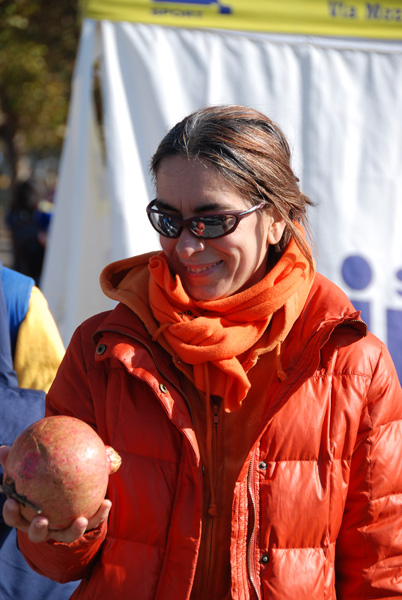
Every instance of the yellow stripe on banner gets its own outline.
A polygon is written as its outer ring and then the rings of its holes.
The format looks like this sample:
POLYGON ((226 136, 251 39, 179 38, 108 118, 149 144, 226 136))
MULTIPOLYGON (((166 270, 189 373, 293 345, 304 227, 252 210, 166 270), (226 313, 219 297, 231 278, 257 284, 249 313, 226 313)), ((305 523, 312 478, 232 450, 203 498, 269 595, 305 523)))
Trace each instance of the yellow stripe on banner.
POLYGON ((173 1, 157 0, 85 0, 84 17, 101 20, 127 21, 187 28, 214 28, 247 31, 329 36, 377 38, 378 39, 402 39, 402 0, 340 2, 319 0, 195 0, 191 1, 177 0, 173 1))

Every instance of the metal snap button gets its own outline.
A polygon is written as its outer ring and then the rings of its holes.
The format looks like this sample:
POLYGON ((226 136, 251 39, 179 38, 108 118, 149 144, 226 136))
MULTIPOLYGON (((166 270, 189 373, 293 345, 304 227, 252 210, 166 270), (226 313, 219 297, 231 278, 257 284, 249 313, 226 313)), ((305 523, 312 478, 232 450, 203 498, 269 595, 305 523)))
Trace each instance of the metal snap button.
POLYGON ((265 461, 261 461, 258 466, 259 469, 263 470, 267 469, 267 463, 265 461))
POLYGON ((260 562, 263 564, 267 564, 269 561, 269 556, 267 554, 263 554, 260 559, 260 562))

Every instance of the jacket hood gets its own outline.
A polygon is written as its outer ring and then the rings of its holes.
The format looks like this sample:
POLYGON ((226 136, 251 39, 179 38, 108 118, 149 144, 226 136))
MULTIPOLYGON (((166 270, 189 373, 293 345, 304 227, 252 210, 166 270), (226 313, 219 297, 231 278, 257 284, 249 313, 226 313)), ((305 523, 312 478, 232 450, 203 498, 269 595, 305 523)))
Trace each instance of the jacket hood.
POLYGON ((311 290, 304 307, 303 311, 295 325, 302 340, 307 335, 311 335, 311 330, 316 331, 318 334, 323 328, 334 327, 348 323, 363 335, 367 335, 367 325, 361 320, 360 311, 357 311, 346 295, 339 287, 319 273, 317 273, 311 290), (304 331, 307 322, 309 331, 304 331))
POLYGON ((131 282, 131 278, 133 274, 140 277, 142 273, 148 273, 148 264, 151 257, 159 253, 158 251, 155 251, 113 262, 106 266, 102 271, 100 277, 100 284, 103 291, 107 296, 115 300, 121 301, 124 297, 126 292, 132 292, 127 284, 128 280, 131 282))
POLYGON ((160 252, 156 251, 114 262, 105 267, 101 273, 100 278, 100 283, 102 291, 110 298, 115 301, 122 303, 133 311, 143 322, 148 332, 153 336, 158 326, 151 311, 148 298, 148 287, 149 275, 148 264, 151 257, 160 252))

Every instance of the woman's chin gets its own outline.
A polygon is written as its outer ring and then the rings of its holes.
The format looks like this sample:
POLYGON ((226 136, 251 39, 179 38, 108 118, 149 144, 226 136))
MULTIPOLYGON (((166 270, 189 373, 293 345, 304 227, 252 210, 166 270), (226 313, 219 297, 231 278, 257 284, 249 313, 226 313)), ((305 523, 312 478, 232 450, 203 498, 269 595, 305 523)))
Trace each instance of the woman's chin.
POLYGON ((184 286, 187 293, 193 300, 200 301, 208 301, 217 300, 224 297, 224 292, 221 291, 214 286, 199 286, 188 284, 184 286))

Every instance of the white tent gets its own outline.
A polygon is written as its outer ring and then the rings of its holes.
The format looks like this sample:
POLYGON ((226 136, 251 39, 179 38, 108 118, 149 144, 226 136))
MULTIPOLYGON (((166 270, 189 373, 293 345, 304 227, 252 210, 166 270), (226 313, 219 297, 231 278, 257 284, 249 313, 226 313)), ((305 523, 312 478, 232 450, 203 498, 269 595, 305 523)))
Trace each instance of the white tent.
POLYGON ((99 272, 110 261, 158 248, 158 241, 147 220, 144 208, 154 195, 148 169, 149 161, 165 131, 191 111, 205 105, 227 103, 250 104, 273 118, 286 132, 293 148, 293 163, 303 190, 318 204, 310 213, 319 270, 342 287, 361 311, 371 330, 387 343, 402 378, 402 2, 348 4, 313 0, 271 2, 267 0, 197 1, 189 2, 88 0, 73 81, 67 138, 63 149, 54 214, 43 276, 43 290, 66 343, 81 320, 111 306, 98 287, 99 272))

